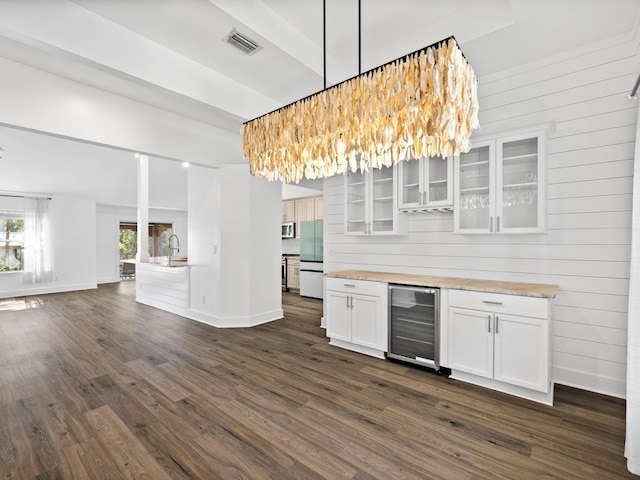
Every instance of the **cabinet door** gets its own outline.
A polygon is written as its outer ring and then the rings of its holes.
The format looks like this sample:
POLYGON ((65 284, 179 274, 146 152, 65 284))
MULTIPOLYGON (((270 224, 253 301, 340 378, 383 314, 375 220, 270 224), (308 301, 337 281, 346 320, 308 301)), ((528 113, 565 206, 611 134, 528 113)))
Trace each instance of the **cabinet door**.
POLYGON ((500 233, 522 233, 543 232, 545 228, 544 200, 545 196, 545 170, 544 166, 545 150, 545 135, 541 133, 535 137, 530 134, 499 139, 497 143, 497 190, 496 205, 499 207, 496 212, 496 231, 500 233))
POLYGON ((443 159, 440 157, 423 158, 424 165, 425 197, 425 204, 430 207, 447 206, 451 207, 453 203, 453 159, 443 159))
POLYGON ((458 370, 484 377, 493 378, 493 317, 491 313, 457 308, 449 308, 449 367, 454 370, 458 370))
POLYGON ((396 216, 394 197, 394 167, 385 167, 378 169, 372 169, 369 174, 370 176, 370 187, 371 191, 370 198, 368 233, 393 233, 395 224, 394 220, 396 216))
POLYGON ((351 326, 350 317, 351 313, 350 302, 350 297, 346 294, 333 291, 326 291, 327 329, 327 335, 328 337, 349 342, 351 341, 351 326))
POLYGON ((314 199, 314 219, 317 220, 322 220, 323 218, 323 197, 317 197, 315 198, 314 199))
POLYGON ((422 160, 411 159, 403 161, 398 164, 398 207, 402 209, 407 209, 420 207, 423 203, 422 166, 422 160))
POLYGON ((524 317, 495 314, 495 332, 494 379, 538 391, 547 392, 549 388, 549 322, 546 320, 524 317))
POLYGON ((365 234, 367 225, 367 204, 366 199, 367 195, 366 180, 366 175, 358 171, 354 172, 349 171, 345 176, 345 234, 365 234))
POLYGON ((385 348, 380 343, 378 323, 380 316, 379 309, 380 307, 378 298, 365 296, 351 296, 351 342, 356 344, 373 348, 385 348))
MULTIPOLYGON (((301 222, 310 221, 314 221, 315 209, 314 198, 305 198, 301 199, 295 200, 296 219, 296 224, 299 226, 301 222)), ((300 237, 300 228, 296 228, 296 237, 300 237)))
POLYGON ((288 265, 287 278, 287 287, 290 288, 299 289, 299 268, 300 270, 299 264, 288 265))
POLYGON ((495 147, 495 141, 479 143, 467 153, 460 154, 455 160, 455 167, 457 172, 455 186, 454 228, 456 233, 493 233, 495 218, 495 157, 494 153, 495 147))
POLYGON ((282 222, 291 222, 295 221, 295 200, 287 200, 282 202, 282 222))

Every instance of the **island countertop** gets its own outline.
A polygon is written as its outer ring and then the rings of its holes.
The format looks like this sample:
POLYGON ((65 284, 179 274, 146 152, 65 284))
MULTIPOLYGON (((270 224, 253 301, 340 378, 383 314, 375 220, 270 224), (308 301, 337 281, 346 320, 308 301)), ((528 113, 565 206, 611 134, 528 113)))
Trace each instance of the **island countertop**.
POLYGON ((323 275, 328 277, 381 282, 408 285, 412 285, 462 290, 467 290, 545 298, 555 298, 558 290, 558 285, 529 283, 448 277, 408 274, 354 270, 327 272, 323 275))

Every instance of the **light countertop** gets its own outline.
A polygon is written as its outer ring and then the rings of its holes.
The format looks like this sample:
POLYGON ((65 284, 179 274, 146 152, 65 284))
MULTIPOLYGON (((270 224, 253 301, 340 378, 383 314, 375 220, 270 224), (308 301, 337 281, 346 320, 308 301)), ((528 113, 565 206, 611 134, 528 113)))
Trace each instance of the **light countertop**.
POLYGON ((326 277, 340 278, 382 282, 400 284, 463 290, 467 290, 525 296, 545 298, 555 298, 558 290, 558 285, 541 284, 461 278, 420 275, 354 270, 345 270, 325 273, 326 277))

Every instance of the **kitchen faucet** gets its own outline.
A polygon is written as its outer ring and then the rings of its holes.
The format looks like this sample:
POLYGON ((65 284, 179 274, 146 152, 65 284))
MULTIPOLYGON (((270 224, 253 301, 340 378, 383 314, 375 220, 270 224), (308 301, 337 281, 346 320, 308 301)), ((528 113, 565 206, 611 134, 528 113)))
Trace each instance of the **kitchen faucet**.
POLYGON ((179 245, 179 239, 177 235, 173 234, 169 236, 169 248, 170 252, 168 262, 170 266, 171 264, 171 258, 173 255, 174 250, 176 250, 178 254, 180 252, 179 245), (177 247, 172 247, 172 239, 175 238, 177 247))

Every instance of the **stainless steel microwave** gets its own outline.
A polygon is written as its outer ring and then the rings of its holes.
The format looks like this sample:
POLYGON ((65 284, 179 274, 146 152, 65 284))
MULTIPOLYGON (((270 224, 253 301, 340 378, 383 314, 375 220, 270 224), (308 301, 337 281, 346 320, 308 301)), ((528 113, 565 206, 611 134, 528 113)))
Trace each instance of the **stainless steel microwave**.
POLYGON ((295 238, 295 223, 293 222, 286 222, 282 223, 282 238, 295 238))

